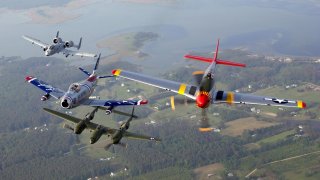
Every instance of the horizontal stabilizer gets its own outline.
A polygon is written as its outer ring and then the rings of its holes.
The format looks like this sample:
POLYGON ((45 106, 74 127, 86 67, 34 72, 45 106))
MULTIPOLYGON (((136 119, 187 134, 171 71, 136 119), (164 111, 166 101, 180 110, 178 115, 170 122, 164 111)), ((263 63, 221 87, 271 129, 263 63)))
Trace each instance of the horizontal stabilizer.
MULTIPOLYGON (((231 66, 246 67, 246 64, 234 62, 226 60, 221 60, 217 59, 215 62, 217 63, 215 64, 227 65, 231 66)), ((212 63, 213 61, 213 59, 211 58, 199 56, 190 55, 186 55, 183 57, 190 59, 197 60, 205 62, 212 63)))
POLYGON ((211 58, 209 58, 200 56, 186 55, 185 54, 184 58, 193 59, 193 60, 197 60, 210 63, 214 60, 211 58))
POLYGON ((217 59, 216 62, 216 64, 228 65, 231 66, 246 67, 246 64, 239 63, 225 60, 221 60, 217 59))
POLYGON ((79 68, 79 69, 80 70, 84 73, 89 76, 92 74, 80 67, 79 68))

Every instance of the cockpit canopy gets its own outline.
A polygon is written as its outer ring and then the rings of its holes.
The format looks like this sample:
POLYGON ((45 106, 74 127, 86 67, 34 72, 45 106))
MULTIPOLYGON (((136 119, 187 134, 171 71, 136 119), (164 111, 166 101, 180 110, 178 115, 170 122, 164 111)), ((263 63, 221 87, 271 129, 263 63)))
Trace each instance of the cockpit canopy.
POLYGON ((70 85, 69 90, 70 91, 75 92, 79 92, 81 88, 80 84, 76 83, 74 83, 70 85))
POLYGON ((52 45, 48 48, 51 50, 55 47, 52 45))

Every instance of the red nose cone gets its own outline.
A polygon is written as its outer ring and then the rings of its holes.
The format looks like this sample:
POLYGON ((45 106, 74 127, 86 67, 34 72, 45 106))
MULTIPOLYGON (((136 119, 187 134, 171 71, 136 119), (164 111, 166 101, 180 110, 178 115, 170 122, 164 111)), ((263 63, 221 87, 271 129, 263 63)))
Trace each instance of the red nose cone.
POLYGON ((115 68, 113 71, 112 69, 112 74, 114 75, 117 70, 115 68))
POLYGON ((197 97, 196 102, 198 107, 203 108, 209 107, 208 106, 210 102, 210 99, 208 95, 206 94, 199 94, 197 97))

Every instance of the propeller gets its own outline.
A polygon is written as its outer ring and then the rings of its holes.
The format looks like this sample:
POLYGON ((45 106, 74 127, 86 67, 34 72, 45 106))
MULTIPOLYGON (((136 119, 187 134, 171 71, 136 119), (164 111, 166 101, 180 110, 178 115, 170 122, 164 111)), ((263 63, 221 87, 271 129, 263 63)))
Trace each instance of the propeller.
POLYGON ((104 145, 104 148, 107 152, 109 149, 113 144, 114 143, 112 143, 108 143, 105 147, 104 145))
MULTIPOLYGON (((74 132, 74 128, 68 124, 64 124, 63 127, 63 128, 71 130, 74 132)), ((79 144, 80 144, 80 142, 79 135, 76 135, 76 143, 79 144)))
POLYGON ((200 124, 199 131, 204 132, 208 132, 213 130, 214 129, 210 126, 209 121, 209 119, 207 115, 207 109, 202 109, 201 111, 201 115, 200 124))
POLYGON ((111 146, 115 145, 119 145, 120 147, 127 148, 127 144, 125 143, 119 142, 121 143, 116 144, 112 143, 108 143, 105 147, 104 145, 104 148, 107 152, 109 150, 111 146))
POLYGON ((203 71, 194 71, 196 72, 192 72, 194 73, 192 74, 197 85, 199 86, 200 85, 203 78, 203 76, 205 72, 203 71))
POLYGON ((68 124, 65 124, 64 123, 63 128, 68 129, 74 131, 74 128, 68 124))

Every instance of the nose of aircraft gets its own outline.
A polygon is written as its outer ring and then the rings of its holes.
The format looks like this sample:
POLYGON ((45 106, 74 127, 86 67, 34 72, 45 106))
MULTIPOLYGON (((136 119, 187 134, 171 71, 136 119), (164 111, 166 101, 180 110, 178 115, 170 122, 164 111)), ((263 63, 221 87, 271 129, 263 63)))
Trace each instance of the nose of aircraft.
POLYGON ((69 109, 71 106, 71 101, 69 99, 65 98, 64 97, 61 101, 61 105, 64 109, 65 108, 69 109))

